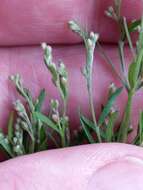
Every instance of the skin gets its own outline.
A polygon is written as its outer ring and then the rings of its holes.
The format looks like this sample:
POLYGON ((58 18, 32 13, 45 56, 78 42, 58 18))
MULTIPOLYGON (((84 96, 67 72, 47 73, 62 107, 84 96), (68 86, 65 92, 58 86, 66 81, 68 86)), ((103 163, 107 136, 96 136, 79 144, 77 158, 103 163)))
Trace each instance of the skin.
MULTIPOLYGON (((100 41, 105 43, 104 48, 115 64, 117 69, 119 68, 119 61, 116 44, 118 38, 117 27, 115 23, 105 17, 104 12, 113 1, 102 0, 89 0, 87 5, 87 0, 62 0, 50 0, 36 1, 32 0, 30 1, 6 0, 0 3, 0 20, 1 24, 0 39, 0 82, 1 86, 0 95, 0 127, 5 128, 7 122, 8 112, 12 107, 11 101, 17 99, 17 95, 13 87, 7 78, 10 74, 20 73, 23 77, 24 82, 32 91, 35 96, 43 86, 47 89, 48 97, 56 97, 56 91, 51 83, 49 74, 45 68, 42 58, 42 52, 38 45, 44 41, 48 43, 53 43, 55 60, 62 59, 65 63, 69 71, 70 89, 69 112, 72 129, 77 129, 79 125, 77 110, 80 104, 82 111, 88 115, 88 100, 84 80, 80 72, 80 68, 82 67, 85 60, 83 45, 77 45, 80 41, 67 27, 67 21, 73 19, 77 20, 88 28, 100 33, 100 41), (64 45, 68 42, 68 46, 64 45)), ((68 189, 97 190, 119 189, 122 184, 122 189, 129 190, 135 189, 140 190, 143 186, 142 177, 143 179, 143 149, 138 147, 122 144, 100 144, 96 145, 88 145, 71 148, 57 150, 47 151, 3 162, 0 165, 0 186, 2 190, 22 190, 26 189, 37 190, 48 190, 57 190, 60 186, 64 190, 68 189)), ((115 74, 103 59, 97 49, 95 53, 94 76, 94 91, 96 106, 97 116, 100 110, 101 104, 105 103, 105 97, 110 83, 114 82, 119 86, 121 85, 115 74)), ((122 10, 122 14, 126 16, 128 20, 134 19, 140 17, 143 4, 141 0, 123 0, 122 10)), ((143 103, 141 90, 134 99, 133 116, 133 127, 137 128, 138 110, 142 108, 143 103)), ((127 99, 125 90, 116 103, 122 113, 127 99)), ((126 51, 127 55, 126 60, 128 64, 131 58, 129 50, 127 46, 126 51)), ((42 108, 46 111, 48 108, 42 108)))

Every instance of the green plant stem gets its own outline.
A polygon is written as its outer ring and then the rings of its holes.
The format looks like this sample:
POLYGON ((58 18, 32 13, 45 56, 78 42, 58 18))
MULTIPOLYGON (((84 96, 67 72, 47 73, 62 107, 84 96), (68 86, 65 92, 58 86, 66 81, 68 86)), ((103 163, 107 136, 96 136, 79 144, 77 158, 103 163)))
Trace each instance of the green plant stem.
POLYGON ((133 45, 129 31, 126 19, 124 16, 123 21, 123 25, 125 30, 125 34, 126 34, 129 45, 130 49, 132 53, 133 57, 133 59, 136 55, 133 45))
POLYGON ((121 124, 121 125, 118 137, 118 141, 121 142, 126 143, 128 134, 128 131, 130 123, 131 116, 132 106, 132 102, 134 94, 135 93, 133 89, 129 91, 128 95, 128 99, 125 110, 123 120, 121 124))
POLYGON ((63 117, 67 116, 66 115, 67 109, 67 100, 63 100, 63 117))
POLYGON ((34 153, 35 147, 35 141, 34 136, 31 140, 30 149, 30 153, 34 153))
POLYGON ((61 125, 60 121, 59 120, 58 124, 60 131, 61 141, 62 147, 65 147, 66 145, 65 135, 65 131, 61 125))
POLYGON ((87 81, 87 85, 89 97, 89 100, 90 108, 92 116, 96 131, 98 140, 101 143, 102 142, 100 134, 100 132, 99 128, 97 124, 95 113, 94 107, 93 94, 93 90, 92 88, 93 84, 92 86, 93 80, 92 78, 93 74, 92 76, 93 69, 93 65, 94 53, 89 49, 87 49, 87 63, 86 67, 87 67, 89 68, 85 68, 89 71, 87 81))
POLYGON ((63 132, 61 135, 62 145, 62 147, 66 147, 65 134, 63 132))

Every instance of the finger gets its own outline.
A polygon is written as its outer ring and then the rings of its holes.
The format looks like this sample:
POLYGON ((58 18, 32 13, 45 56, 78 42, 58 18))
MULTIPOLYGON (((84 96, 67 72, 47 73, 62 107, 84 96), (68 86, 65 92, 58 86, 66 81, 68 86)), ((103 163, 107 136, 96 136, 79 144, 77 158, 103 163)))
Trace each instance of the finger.
POLYGON ((46 151, 28 156, 21 157, 4 162, 0 164, 0 179, 1 189, 3 190, 12 189, 10 190, 19 189, 17 190, 29 189, 33 190, 35 189, 40 190, 42 187, 42 190, 53 189, 58 190, 60 186, 64 190, 70 189, 85 190, 94 190, 92 189, 101 190, 109 190, 120 189, 121 185, 123 190, 127 190, 128 189, 133 190, 135 189, 142 190, 143 184, 142 177, 143 179, 143 149, 138 147, 129 145, 121 144, 100 144, 96 145, 89 145, 63 149, 59 150, 46 151))
MULTIPOLYGON (((53 85, 51 81, 51 77, 43 62, 43 53, 41 49, 37 47, 30 47, 28 48, 6 48, 0 50, 0 82, 1 86, 0 97, 0 119, 1 127, 7 126, 6 125, 9 112, 12 108, 12 102, 19 98, 19 97, 11 82, 8 79, 9 75, 20 73, 23 79, 25 86, 30 89, 34 97, 36 97, 40 91, 41 88, 46 88, 47 94, 46 105, 44 110, 47 111, 49 104, 49 99, 54 98, 60 98, 56 95, 58 94, 57 89, 53 85)), ((69 75, 69 97, 68 110, 70 118, 70 123, 71 127, 76 128, 80 125, 79 121, 79 117, 78 110, 80 106, 81 110, 85 115, 90 116, 88 96, 86 86, 86 81, 81 73, 81 69, 84 65, 85 61, 84 53, 85 53, 84 47, 76 45, 78 46, 64 46, 54 48, 53 52, 55 59, 54 58, 55 63, 59 58, 63 60, 67 67, 69 75)), ((104 60, 101 56, 98 50, 96 50, 95 55, 93 85, 93 89, 95 104, 96 111, 98 116, 102 105, 106 103, 108 92, 108 88, 112 81, 120 88, 121 84, 116 76, 113 72, 108 64, 104 60)), ((138 121, 138 113, 141 108, 143 104, 142 95, 143 91, 140 91, 134 99, 133 111, 132 116, 132 123, 134 128, 137 127, 138 121)), ((116 67, 118 74, 119 72, 119 59, 116 46, 104 46, 106 52, 112 60, 116 67)), ((121 117, 127 101, 127 95, 124 90, 116 102, 116 106, 120 112, 121 117)), ((127 55, 126 60, 129 64, 130 57, 129 50, 127 47, 126 51, 127 55)))
MULTIPOLYGON (((55 43, 75 43, 80 42, 80 39, 69 30, 67 26, 67 22, 72 19, 76 20, 89 30, 92 29, 100 34, 100 40, 106 42, 117 42, 118 36, 117 27, 115 23, 105 16, 104 12, 113 2, 113 0, 88 0, 88 2, 85 0, 70 0, 66 1, 54 0, 43 0, 42 2, 39 0, 36 1, 32 0, 31 1, 25 0, 15 0, 7 1, 0 1, 0 21, 1 25, 0 40, 0 45, 17 45, 38 44, 42 42, 55 43)), ((142 0, 131 0, 133 1, 124 0, 122 3, 122 14, 127 17, 127 20, 137 19, 141 17, 143 5, 142 0)))

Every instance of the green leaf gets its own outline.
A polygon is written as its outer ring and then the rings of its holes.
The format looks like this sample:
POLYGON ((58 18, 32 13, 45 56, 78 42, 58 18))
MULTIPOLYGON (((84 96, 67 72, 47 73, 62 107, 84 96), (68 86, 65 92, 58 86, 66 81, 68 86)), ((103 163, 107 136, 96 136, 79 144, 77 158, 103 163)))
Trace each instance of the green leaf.
POLYGON ((131 65, 130 63, 128 74, 128 78, 131 90, 133 87, 134 89, 135 84, 137 81, 136 82, 135 78, 134 74, 135 75, 134 73, 136 68, 136 64, 134 61, 131 65))
POLYGON ((128 25, 128 29, 130 33, 133 32, 135 32, 137 30, 138 26, 142 25, 141 24, 141 20, 137 20, 132 22, 128 25))
POLYGON ((54 144, 56 147, 56 148, 60 148, 59 144, 56 140, 56 139, 52 133, 51 132, 47 132, 47 134, 49 138, 54 144))
POLYGON ((22 96, 29 102, 29 101, 32 102, 33 102, 32 98, 32 94, 31 94, 30 90, 24 87, 23 88, 24 92, 26 96, 22 96))
POLYGON ((136 54, 134 48, 133 44, 130 33, 128 29, 127 21, 125 17, 123 19, 123 24, 125 32, 125 34, 127 38, 128 44, 132 53, 132 54, 134 58, 136 54))
POLYGON ((46 92, 45 89, 42 89, 38 97, 37 102, 35 106, 35 111, 39 111, 37 112, 41 111, 41 108, 46 96, 46 92))
POLYGON ((50 119, 49 120, 48 116, 46 116, 43 114, 38 112, 34 112, 33 116, 37 119, 44 123, 45 125, 46 123, 46 126, 52 129, 58 133, 60 134, 60 130, 58 129, 56 124, 50 119))
POLYGON ((118 116, 118 112, 117 111, 113 113, 112 113, 109 118, 108 125, 107 123, 106 136, 106 141, 108 142, 112 142, 112 139, 114 135, 114 131, 113 131, 115 124, 116 121, 118 116))
POLYGON ((89 142, 89 143, 93 144, 91 143, 95 143, 95 141, 92 136, 89 128, 90 122, 87 121, 89 120, 85 120, 87 119, 80 113, 80 121, 86 136, 89 142), (88 122, 88 124, 86 123, 88 122))
MULTIPOLYGON (((130 34, 137 31, 138 28, 141 24, 141 20, 135 20, 137 21, 133 21, 127 25, 129 34, 130 34)), ((126 32, 124 31, 122 40, 125 41, 127 36, 126 37, 126 32)))
POLYGON ((106 118, 110 112, 111 111, 111 107, 112 107, 116 99, 120 94, 121 93, 123 88, 118 88, 110 97, 108 100, 107 104, 105 105, 103 110, 99 118, 98 122, 98 126, 100 126, 104 123, 106 118))
POLYGON ((130 88, 132 89, 137 87, 136 84, 137 86, 139 74, 141 69, 143 57, 143 48, 142 48, 137 56, 136 60, 129 66, 128 79, 130 84, 130 88))
POLYGON ((40 145, 38 151, 42 151, 47 150, 48 146, 47 139, 48 138, 44 139, 42 143, 40 145))
MULTIPOLYGON (((81 114, 80 115, 82 118, 87 127, 91 130, 93 130, 93 131, 97 136, 97 129, 98 131, 97 126, 95 126, 95 124, 90 120, 81 114)), ((100 134, 102 138, 106 139, 106 138, 105 134, 101 128, 100 129, 100 134)))
POLYGON ((67 85, 63 84, 60 80, 60 87, 62 94, 63 99, 67 99, 68 95, 68 90, 67 85))
POLYGON ((8 139, 11 143, 12 141, 14 130, 13 126, 14 118, 14 112, 11 112, 9 117, 8 126, 8 139))
POLYGON ((10 142, 5 142, 5 138, 1 139, 0 140, 0 145, 2 148, 9 156, 14 157, 14 153, 13 152, 10 144, 8 143, 10 142))
POLYGON ((143 46, 143 17, 142 17, 140 26, 139 37, 137 47, 137 48, 139 52, 141 48, 142 50, 143 46))

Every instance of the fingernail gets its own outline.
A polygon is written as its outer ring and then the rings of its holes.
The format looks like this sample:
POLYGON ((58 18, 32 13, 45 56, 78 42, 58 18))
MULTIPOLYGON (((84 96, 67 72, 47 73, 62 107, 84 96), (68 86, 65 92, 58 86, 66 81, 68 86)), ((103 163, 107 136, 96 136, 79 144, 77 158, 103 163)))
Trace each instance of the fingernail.
POLYGON ((142 190, 143 188, 143 160, 140 158, 139 158, 132 156, 128 156, 121 159, 113 161, 102 167, 93 173, 93 174, 88 184, 88 190, 133 190, 142 190))

